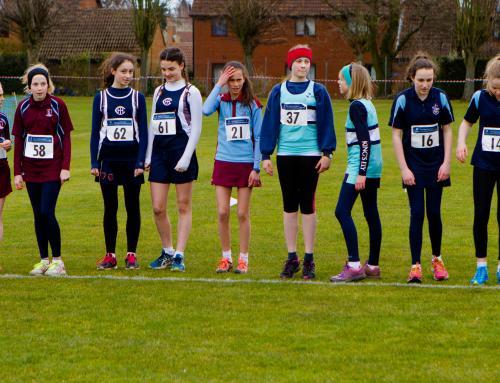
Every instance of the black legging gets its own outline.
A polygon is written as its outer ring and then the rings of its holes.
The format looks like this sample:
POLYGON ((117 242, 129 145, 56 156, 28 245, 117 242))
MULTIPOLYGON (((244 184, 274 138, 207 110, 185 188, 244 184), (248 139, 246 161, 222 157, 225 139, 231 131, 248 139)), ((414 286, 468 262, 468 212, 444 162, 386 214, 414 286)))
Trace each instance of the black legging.
POLYGON ((49 258, 48 249, 49 242, 51 248, 53 257, 61 257, 61 240, 60 229, 55 214, 57 200, 61 186, 60 180, 51 182, 37 183, 27 182, 26 185, 34 215, 34 223, 37 240, 40 256, 43 260, 49 258))
MULTIPOLYGON (((484 170, 474 166, 473 177, 474 216, 474 222, 473 229, 475 248, 477 258, 487 258, 487 253, 488 231, 487 229, 490 213, 493 190, 497 185, 497 200, 500 200, 500 172, 484 170)), ((497 221, 500 228, 500 204, 497 208, 497 221)), ((500 234, 499 236, 499 261, 500 259, 500 234)))
MULTIPOLYGON (((140 231, 141 220, 140 211, 140 202, 139 200, 141 184, 123 184, 125 204, 127 213, 126 234, 127 232, 127 252, 136 252, 140 231)), ((107 253, 115 253, 116 247, 116 240, 118 228, 117 218, 118 202, 118 185, 106 184, 100 183, 104 202, 104 215, 103 224, 105 237, 106 249, 107 253)))
POLYGON ((301 213, 306 215, 315 213, 315 196, 319 175, 315 167, 318 162, 321 158, 320 156, 289 156, 277 155, 277 166, 283 201, 284 212, 289 213, 296 213, 300 207, 301 213))
POLYGON ((442 224, 440 210, 441 206, 442 192, 443 188, 439 186, 434 188, 417 188, 413 187, 407 188, 407 192, 409 200, 411 217, 410 218, 409 236, 412 260, 412 264, 421 263, 422 236, 422 232, 425 215, 427 212, 428 225, 432 251, 433 255, 439 256, 441 251, 442 229, 442 224), (425 204, 424 201, 424 190, 425 192, 425 204))
POLYGON ((368 224, 370 243, 368 264, 374 266, 378 266, 381 245, 382 233, 381 223, 377 205, 377 188, 366 189, 359 192, 355 190, 355 186, 344 182, 342 185, 338 201, 335 212, 336 217, 341 225, 348 251, 348 260, 351 262, 359 262, 358 240, 356 228, 351 213, 354 204, 358 196, 361 196, 364 214, 366 220, 368 224))

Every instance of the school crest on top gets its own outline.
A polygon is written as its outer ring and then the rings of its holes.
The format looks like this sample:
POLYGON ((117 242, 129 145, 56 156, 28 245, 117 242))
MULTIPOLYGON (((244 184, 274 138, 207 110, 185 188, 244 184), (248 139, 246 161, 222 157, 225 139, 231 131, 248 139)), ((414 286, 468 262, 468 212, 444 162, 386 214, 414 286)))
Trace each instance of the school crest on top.
POLYGON ((172 98, 168 97, 169 98, 165 98, 162 102, 165 106, 167 106, 171 105, 172 101, 172 98))
POLYGON ((308 92, 310 91, 306 92, 305 97, 308 99, 313 99, 314 97, 314 96, 313 92, 308 92))
POLYGON ((432 110, 432 111, 434 115, 438 115, 440 111, 439 105, 437 103, 433 105, 432 110))
POLYGON ((118 115, 124 115, 126 111, 125 107, 121 106, 117 106, 115 109, 115 113, 118 115))
POLYGON ((53 116, 53 114, 52 109, 47 109, 46 112, 46 117, 50 117, 49 118, 53 116))

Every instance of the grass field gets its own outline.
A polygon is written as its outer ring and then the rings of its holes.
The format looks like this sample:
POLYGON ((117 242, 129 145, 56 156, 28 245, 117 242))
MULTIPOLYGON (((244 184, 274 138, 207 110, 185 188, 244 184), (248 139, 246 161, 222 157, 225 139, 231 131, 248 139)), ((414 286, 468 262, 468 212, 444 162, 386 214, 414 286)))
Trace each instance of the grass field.
MULTIPOLYGON (((443 202, 443 254, 451 280, 437 284, 430 275, 430 246, 426 226, 424 230, 423 264, 425 288, 408 287, 404 284, 410 263, 408 238, 409 212, 407 198, 401 187, 400 176, 393 152, 387 123, 390 101, 377 101, 385 165, 379 201, 383 232, 381 263, 383 279, 376 283, 361 282, 354 285, 332 286, 327 278, 341 269, 347 253, 340 227, 333 214, 346 164, 344 129, 347 103, 337 99, 334 103, 338 148, 330 170, 321 176, 317 194, 318 228, 315 254, 317 269, 317 281, 308 283, 279 282, 278 276, 286 253, 282 229, 282 206, 277 176, 263 176, 263 188, 254 191, 252 199, 252 234, 249 275, 243 276, 214 274, 220 251, 216 221, 215 194, 210 182, 216 139, 216 117, 206 118, 198 151, 200 173, 193 196, 193 228, 186 255, 186 273, 181 276, 147 269, 147 264, 159 254, 160 244, 152 216, 148 184, 144 186, 142 196, 142 229, 138 252, 141 269, 133 272, 122 269, 125 254, 124 205, 120 204, 118 250, 121 269, 105 274, 119 277, 114 280, 98 277, 104 274, 95 270, 95 261, 105 255, 102 228, 102 201, 98 185, 89 174, 89 144, 91 98, 67 98, 67 103, 74 123, 72 177, 61 192, 57 213, 63 237, 63 255, 69 275, 86 277, 59 280, 24 278, 38 258, 31 209, 26 191, 14 192, 7 200, 4 213, 5 239, 0 245, 0 373, 0 382, 95 381, 109 382, 174 381, 213 382, 218 381, 391 382, 499 382, 498 353, 500 346, 499 292, 494 275, 498 250, 498 227, 492 214, 490 229, 490 283, 488 288, 468 288, 468 282, 474 270, 472 231, 472 167, 452 161, 452 187, 445 190, 443 202)), ((368 252, 367 228, 359 202, 354 210, 363 262, 368 252)), ((232 216, 233 253, 237 253, 237 220, 232 216)), ((461 120, 467 104, 453 102, 457 120, 461 120)), ((169 196, 169 213, 175 228, 175 194, 169 196)), ((473 132, 469 140, 470 152, 476 136, 473 132)), ((454 123, 454 146, 458 126, 454 123)))

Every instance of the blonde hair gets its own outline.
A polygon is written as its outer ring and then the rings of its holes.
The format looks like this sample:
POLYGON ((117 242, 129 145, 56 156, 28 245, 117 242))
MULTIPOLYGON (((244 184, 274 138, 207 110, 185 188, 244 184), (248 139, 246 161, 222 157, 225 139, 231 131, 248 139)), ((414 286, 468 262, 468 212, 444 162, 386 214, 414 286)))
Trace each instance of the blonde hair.
POLYGON ((48 83, 48 89, 47 94, 51 94, 54 92, 55 88, 53 83, 51 79, 49 71, 45 65, 41 63, 37 63, 28 67, 21 78, 22 84, 24 84, 25 85, 24 90, 25 93, 30 93, 30 87, 28 83, 28 74, 34 69, 39 68, 45 70, 48 74, 49 72, 48 83))
POLYGON ((301 48, 306 48, 311 49, 309 45, 307 44, 298 44, 293 46, 287 51, 289 52, 296 49, 301 48))
POLYGON ((500 77, 500 54, 497 54, 497 55, 488 61, 484 74, 485 83, 485 87, 488 92, 491 93, 491 92, 488 88, 488 86, 489 82, 495 79, 499 79, 500 77))
POLYGON ((350 72, 352 83, 349 87, 346 96, 347 99, 362 99, 362 98, 370 100, 373 98, 374 90, 373 82, 369 73, 367 69, 363 65, 356 63, 352 63, 350 66, 350 72))

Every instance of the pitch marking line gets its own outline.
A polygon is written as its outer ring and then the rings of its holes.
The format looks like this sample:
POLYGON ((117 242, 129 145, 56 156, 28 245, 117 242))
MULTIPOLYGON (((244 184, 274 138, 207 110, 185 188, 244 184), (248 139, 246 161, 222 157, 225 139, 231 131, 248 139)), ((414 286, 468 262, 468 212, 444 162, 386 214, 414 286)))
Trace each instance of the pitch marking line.
MULTIPOLYGON (((135 281, 158 282, 192 282, 218 284, 289 284, 313 286, 328 286, 332 287, 347 286, 360 287, 364 286, 377 287, 400 287, 413 288, 436 289, 457 289, 468 290, 472 289, 491 290, 500 290, 500 285, 494 286, 447 285, 445 284, 438 285, 424 284, 410 284, 394 282, 379 282, 381 283, 372 282, 335 283, 320 281, 293 281, 274 279, 227 279, 205 278, 171 277, 122 276, 100 275, 72 275, 74 276, 54 277, 48 277, 48 279, 103 280, 135 281)), ((20 279, 25 279, 38 280, 41 278, 24 275, 12 274, 0 274, 0 279, 7 279, 11 280, 20 279)))

